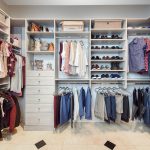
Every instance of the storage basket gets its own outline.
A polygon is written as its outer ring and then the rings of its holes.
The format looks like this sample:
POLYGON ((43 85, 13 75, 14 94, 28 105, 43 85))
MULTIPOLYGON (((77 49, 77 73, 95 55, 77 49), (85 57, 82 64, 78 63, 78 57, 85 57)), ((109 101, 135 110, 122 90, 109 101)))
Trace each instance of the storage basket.
POLYGON ((82 21, 62 21, 61 23, 62 27, 62 31, 83 31, 84 29, 84 22, 82 21))
POLYGON ((95 29, 104 28, 122 28, 122 20, 96 20, 94 26, 95 29))

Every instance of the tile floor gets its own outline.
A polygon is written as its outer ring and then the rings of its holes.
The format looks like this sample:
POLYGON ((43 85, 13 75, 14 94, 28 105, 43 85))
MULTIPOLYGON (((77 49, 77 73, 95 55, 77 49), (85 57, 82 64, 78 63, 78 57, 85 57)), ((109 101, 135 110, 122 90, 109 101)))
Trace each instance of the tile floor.
POLYGON ((150 128, 146 127, 139 123, 137 124, 134 123, 117 125, 118 124, 111 124, 111 125, 104 123, 81 123, 83 124, 78 124, 76 128, 72 130, 70 126, 64 130, 65 131, 55 133, 47 131, 23 131, 22 127, 17 128, 17 133, 11 136, 11 140, 6 140, 0 141, 0 150, 37 150, 37 149, 34 144, 41 140, 43 140, 48 144, 39 150, 110 150, 104 146, 104 143, 108 140, 109 140, 117 145, 116 146, 114 150, 150 150, 150 128))

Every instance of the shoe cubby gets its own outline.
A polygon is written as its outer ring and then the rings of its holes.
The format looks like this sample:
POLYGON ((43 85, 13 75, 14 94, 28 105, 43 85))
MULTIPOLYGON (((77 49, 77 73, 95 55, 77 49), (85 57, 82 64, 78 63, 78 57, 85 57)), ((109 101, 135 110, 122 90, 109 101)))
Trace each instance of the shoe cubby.
POLYGON ((127 25, 127 21, 125 20, 114 20, 116 19, 106 20, 101 19, 99 20, 91 20, 91 79, 92 83, 94 83, 99 80, 99 81, 116 82, 122 82, 123 85, 126 86, 127 70, 127 37, 126 39, 127 33, 127 29, 126 31, 127 25))

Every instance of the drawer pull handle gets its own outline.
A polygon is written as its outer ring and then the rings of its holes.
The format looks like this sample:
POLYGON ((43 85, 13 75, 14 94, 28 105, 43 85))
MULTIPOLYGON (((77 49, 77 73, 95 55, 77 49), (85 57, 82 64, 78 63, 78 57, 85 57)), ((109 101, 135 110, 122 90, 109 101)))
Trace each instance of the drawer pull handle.
POLYGON ((40 81, 37 82, 40 83, 40 81))
POLYGON ((40 93, 40 90, 37 91, 40 93))
POLYGON ((40 72, 38 75, 40 76, 40 72))
POLYGON ((37 100, 40 102, 40 99, 37 100))

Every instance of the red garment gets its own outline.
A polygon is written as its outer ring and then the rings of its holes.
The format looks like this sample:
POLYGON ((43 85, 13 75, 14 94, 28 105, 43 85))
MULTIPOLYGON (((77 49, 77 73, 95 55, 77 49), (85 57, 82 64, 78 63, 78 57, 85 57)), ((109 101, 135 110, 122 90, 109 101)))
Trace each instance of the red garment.
POLYGON ((15 65, 17 60, 14 53, 11 52, 9 57, 7 59, 7 66, 8 74, 7 72, 8 76, 13 77, 15 74, 15 65))
POLYGON ((26 80, 25 79, 25 73, 26 75, 25 69, 26 71, 25 67, 26 65, 25 66, 26 62, 26 61, 25 57, 22 56, 23 63, 21 64, 23 64, 22 68, 23 80, 23 87, 25 87, 26 80))
POLYGON ((10 116, 9 129, 10 132, 14 132, 13 131, 15 127, 16 119, 16 106, 14 101, 13 98, 9 97, 11 98, 11 101, 13 101, 13 106, 10 112, 10 116))
POLYGON ((148 71, 148 56, 150 52, 150 41, 147 37, 146 39, 143 40, 146 42, 146 48, 145 59, 144 57, 145 61, 145 69, 147 73, 148 71))
POLYGON ((54 98, 54 128, 57 128, 60 123, 60 104, 61 96, 55 95, 54 98))

